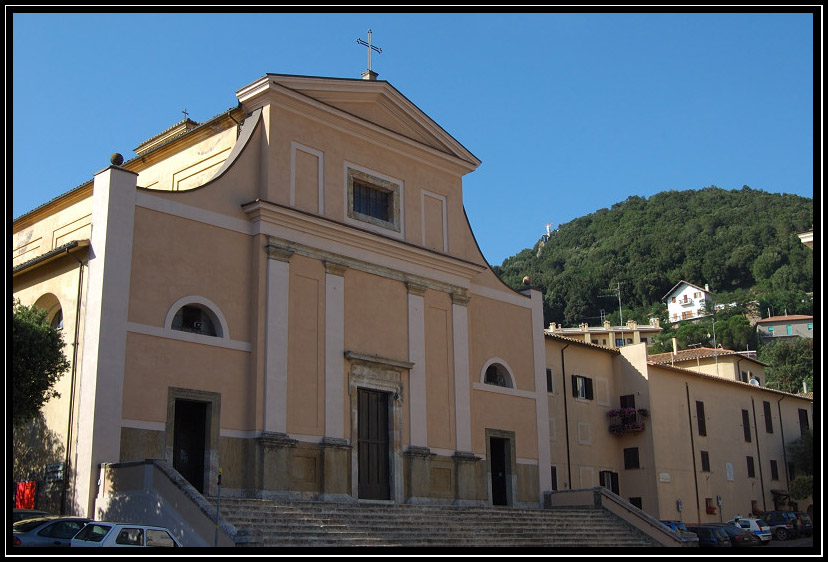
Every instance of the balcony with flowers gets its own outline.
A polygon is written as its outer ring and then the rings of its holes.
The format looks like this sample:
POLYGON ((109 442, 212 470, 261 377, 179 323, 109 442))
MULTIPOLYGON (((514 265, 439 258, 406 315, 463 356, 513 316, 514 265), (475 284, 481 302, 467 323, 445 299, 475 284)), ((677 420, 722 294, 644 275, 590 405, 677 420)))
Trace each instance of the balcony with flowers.
POLYGON ((645 427, 644 421, 649 417, 648 411, 643 408, 617 408, 609 410, 607 414, 609 419, 609 429, 610 433, 616 436, 622 436, 629 433, 635 433, 643 431, 645 427))

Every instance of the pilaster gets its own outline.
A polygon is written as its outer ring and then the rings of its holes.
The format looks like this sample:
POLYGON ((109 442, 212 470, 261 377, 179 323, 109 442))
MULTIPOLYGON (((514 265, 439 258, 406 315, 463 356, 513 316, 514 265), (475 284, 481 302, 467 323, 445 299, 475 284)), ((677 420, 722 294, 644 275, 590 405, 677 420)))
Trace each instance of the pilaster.
POLYGON ((270 241, 265 247, 268 256, 267 271, 265 375, 265 392, 263 430, 267 433, 286 433, 286 414, 288 341, 289 261, 293 253, 291 249, 272 244, 270 241))
POLYGON ((75 499, 80 515, 93 516, 99 471, 99 467, 102 463, 119 461, 123 395, 123 382, 126 351, 126 329, 128 318, 129 294, 136 195, 137 174, 115 166, 110 166, 94 176, 92 203, 92 228, 90 257, 88 267, 88 281, 79 400, 77 434, 83 437, 78 440, 77 453, 75 499))

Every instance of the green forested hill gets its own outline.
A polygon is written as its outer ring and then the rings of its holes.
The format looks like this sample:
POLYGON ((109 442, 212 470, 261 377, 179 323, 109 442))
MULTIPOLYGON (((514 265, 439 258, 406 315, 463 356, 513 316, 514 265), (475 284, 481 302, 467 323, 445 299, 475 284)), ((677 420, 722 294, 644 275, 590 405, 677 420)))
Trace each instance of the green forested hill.
POLYGON ((532 285, 544 291, 544 321, 575 325, 581 322, 597 324, 603 310, 611 321, 618 322, 618 288, 623 306, 624 318, 646 323, 648 314, 661 316, 666 306, 660 299, 681 279, 700 286, 708 284, 718 302, 758 302, 763 309, 767 306, 785 307, 789 313, 812 313, 812 304, 802 297, 813 290, 813 252, 800 241, 797 234, 813 226, 813 200, 795 195, 769 193, 744 186, 741 190, 726 190, 713 186, 699 190, 661 192, 648 198, 633 196, 622 202, 559 226, 546 241, 507 259, 494 270, 510 287, 519 288, 524 276, 530 275, 532 285))

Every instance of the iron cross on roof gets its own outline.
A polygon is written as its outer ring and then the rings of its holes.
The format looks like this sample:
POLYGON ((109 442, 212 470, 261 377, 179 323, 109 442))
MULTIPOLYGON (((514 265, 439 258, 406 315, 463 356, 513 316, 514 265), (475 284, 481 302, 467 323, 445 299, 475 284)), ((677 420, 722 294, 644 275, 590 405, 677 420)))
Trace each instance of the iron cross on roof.
POLYGON ((371 51, 373 50, 378 53, 382 53, 382 49, 376 46, 372 45, 372 32, 369 28, 368 32, 368 43, 358 38, 356 39, 357 43, 367 47, 368 71, 370 72, 372 71, 371 64, 371 51))

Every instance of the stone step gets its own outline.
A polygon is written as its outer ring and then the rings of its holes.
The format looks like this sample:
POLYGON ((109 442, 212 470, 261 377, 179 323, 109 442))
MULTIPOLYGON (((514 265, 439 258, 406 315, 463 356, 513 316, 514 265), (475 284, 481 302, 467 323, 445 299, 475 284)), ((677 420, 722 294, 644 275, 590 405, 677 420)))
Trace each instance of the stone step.
POLYGON ((590 508, 557 510, 525 509, 506 507, 470 507, 373 503, 352 504, 308 501, 288 501, 236 498, 222 498, 221 515, 237 528, 246 532, 253 546, 304 547, 357 546, 418 547, 438 546, 442 547, 515 546, 546 547, 585 546, 652 546, 651 539, 630 531, 629 526, 605 511, 590 508))

